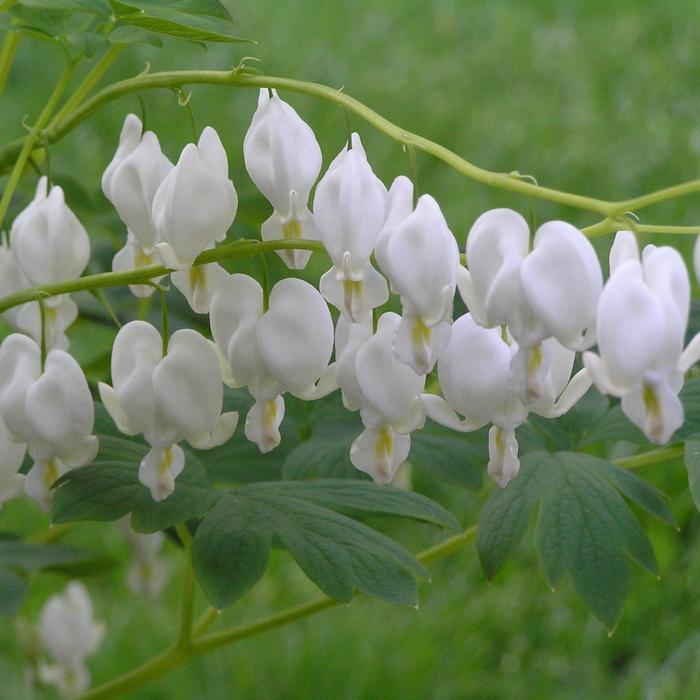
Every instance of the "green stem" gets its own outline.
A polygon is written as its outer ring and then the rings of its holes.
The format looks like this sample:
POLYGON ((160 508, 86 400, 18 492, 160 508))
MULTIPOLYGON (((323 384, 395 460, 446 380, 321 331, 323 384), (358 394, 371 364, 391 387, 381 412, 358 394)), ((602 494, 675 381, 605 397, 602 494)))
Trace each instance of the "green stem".
MULTIPOLYGON (((283 627, 296 621, 343 603, 325 597, 295 606, 252 623, 194 639, 187 649, 175 646, 162 652, 137 668, 81 695, 77 700, 110 700, 135 690, 178 667, 188 662, 191 658, 257 635, 272 629, 283 627)), ((429 563, 450 555, 474 540, 477 528, 473 526, 464 532, 448 538, 442 542, 419 553, 416 558, 423 563, 429 563)), ((203 622, 216 616, 212 613, 205 613, 197 624, 197 628, 204 626, 203 622)))
POLYGON ((40 365, 42 373, 44 371, 47 354, 46 329, 46 314, 45 303, 43 299, 40 299, 38 303, 39 305, 41 330, 40 351, 40 365))
POLYGON ((613 463, 622 468, 629 469, 634 469, 644 466, 673 459, 684 455, 684 445, 678 445, 680 446, 663 447, 627 457, 620 458, 612 461, 613 463))
POLYGON ((193 627, 193 636, 198 637, 204 634, 204 633, 216 620, 222 612, 211 605, 199 618, 195 623, 193 627))
POLYGON ((177 533, 182 543, 186 557, 186 567, 181 618, 180 631, 177 646, 180 649, 185 650, 189 648, 191 644, 193 627, 194 598, 196 589, 196 580, 194 570, 192 564, 192 538, 190 533, 185 524, 177 524, 176 529, 177 533))
POLYGON ((169 325, 166 293, 164 288, 160 286, 157 287, 160 295, 162 324, 162 353, 163 357, 166 357, 168 351, 169 337, 169 325))
POLYGON ((42 130, 50 118, 62 94, 67 86, 76 63, 70 63, 64 70, 48 101, 39 116, 36 123, 29 134, 25 138, 20 151, 0 200, 0 230, 2 225, 13 194, 30 155, 38 139, 42 134, 42 130))
POLYGON ((90 292, 103 307, 110 318, 118 329, 122 328, 122 324, 106 297, 102 289, 91 289, 90 292))
POLYGON ((114 62, 125 49, 127 45, 117 44, 111 47, 100 59, 85 77, 83 81, 62 107, 55 115, 49 124, 49 128, 63 120, 79 106, 93 88, 105 74, 114 62))
MULTIPOLYGON (((168 274, 172 270, 162 265, 150 265, 136 270, 120 272, 105 272, 59 283, 35 286, 12 293, 0 300, 0 313, 21 304, 67 293, 134 284, 143 284, 154 278, 168 274)), ((271 241, 263 242, 252 240, 240 239, 203 252, 196 259, 193 265, 200 265, 212 262, 236 259, 271 251, 287 249, 300 249, 321 252, 325 250, 319 241, 271 241)))
POLYGON ((15 56, 21 35, 17 32, 13 31, 7 31, 0 49, 0 96, 2 96, 15 56))

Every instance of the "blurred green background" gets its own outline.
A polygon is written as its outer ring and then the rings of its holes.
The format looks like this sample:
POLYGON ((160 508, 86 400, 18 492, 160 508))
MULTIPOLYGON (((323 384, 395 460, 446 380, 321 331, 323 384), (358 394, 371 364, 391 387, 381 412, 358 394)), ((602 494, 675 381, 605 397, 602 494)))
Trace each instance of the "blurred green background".
MULTIPOLYGON (((335 0, 227 2, 242 35, 256 39, 259 45, 194 46, 167 40, 165 48, 131 47, 108 74, 113 79, 136 75, 148 61, 152 70, 232 67, 245 55, 260 57, 263 72, 338 86, 402 126, 433 139, 487 169, 533 174, 544 185, 609 199, 623 198, 697 177, 700 171, 700 3, 689 0, 571 1, 335 0)), ((683 464, 672 462, 645 468, 643 475, 671 494, 680 532, 644 519, 661 563, 661 581, 635 570, 633 590, 620 624, 612 639, 567 587, 550 594, 539 574, 529 535, 516 558, 492 584, 485 582, 472 547, 431 567, 432 583, 423 586, 421 609, 407 610, 363 600, 212 654, 129 696, 141 700, 181 698, 445 699, 460 698, 700 698, 700 523, 690 500, 683 464)), ((125 113, 140 110, 132 95, 106 106, 51 150, 52 171, 93 238, 93 269, 105 269, 125 233, 99 190, 99 177, 112 156, 125 113)), ((126 590, 122 568, 88 582, 99 618, 108 623, 108 639, 89 663, 95 682, 106 681, 169 644, 179 626, 180 562, 172 545, 166 547, 174 577, 158 604, 136 601, 126 590)), ((240 149, 257 99, 254 91, 193 86, 192 104, 199 128, 211 123, 219 132, 230 155, 231 175, 242 200, 233 235, 251 235, 267 212, 245 172, 240 149)), ((22 135, 22 117, 34 118, 63 67, 58 49, 24 38, 2 102, 1 140, 22 135)), ((418 186, 440 200, 452 229, 461 242, 474 219, 487 208, 506 205, 527 213, 528 199, 473 183, 426 156, 418 154, 418 186)), ((286 555, 277 553, 265 581, 224 616, 229 623, 245 621, 314 595, 314 590, 286 555)), ((170 91, 144 93, 148 122, 172 160, 191 137, 188 117, 170 91)), ((304 96, 283 95, 315 129, 328 164, 347 138, 345 115, 336 106, 304 96)), ((385 182, 409 170, 409 159, 399 146, 351 116, 351 127, 361 133, 372 165, 385 182)), ((54 697, 50 690, 38 695, 24 688, 22 662, 12 624, 0 627, 2 698, 54 697)), ((95 376, 103 375, 110 333, 77 326, 73 346, 95 376)), ((695 195, 642 211, 643 223, 699 224, 700 199, 695 195)), ((428 493, 449 507, 465 526, 474 522, 491 483, 479 495, 427 484, 428 493)), ((125 546, 111 525, 80 524, 64 539, 125 557, 125 546)), ((46 523, 45 516, 28 503, 12 503, 0 513, 2 530, 33 531, 46 523)), ((593 215, 533 200, 535 219, 565 218, 580 226, 596 222, 593 215)), ((33 621, 45 596, 63 581, 42 575, 24 612, 33 621)), ((429 533, 410 527, 392 533, 414 548, 431 542, 429 533)), ((26 177, 11 210, 15 214, 31 196, 33 180, 26 177)), ((694 241, 670 239, 687 254, 694 241)), ((610 244, 609 236, 597 243, 602 251, 610 244)), ((112 293, 115 304, 128 298, 112 293)))

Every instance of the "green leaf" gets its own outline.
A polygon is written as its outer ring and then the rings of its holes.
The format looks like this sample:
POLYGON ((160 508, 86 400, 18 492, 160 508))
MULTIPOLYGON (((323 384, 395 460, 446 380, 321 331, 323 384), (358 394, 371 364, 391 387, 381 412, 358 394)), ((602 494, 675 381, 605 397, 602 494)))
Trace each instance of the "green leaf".
POLYGON ((427 427, 411 435, 411 449, 408 461, 415 466, 428 472, 434 477, 448 483, 478 491, 481 487, 483 475, 488 458, 485 437, 483 433, 463 435, 434 426, 427 427), (475 442, 475 438, 482 443, 475 442))
POLYGON ((150 31, 133 26, 117 26, 108 36, 108 40, 114 44, 146 44, 155 46, 159 48, 163 47, 163 42, 160 37, 150 31))
POLYGON ((447 527, 459 527, 452 517, 438 505, 419 495, 379 486, 343 480, 320 480, 307 482, 274 482, 250 484, 225 494, 197 529, 193 542, 193 561, 198 579, 212 604, 219 609, 229 605, 251 588, 264 573, 272 541, 279 540, 311 580, 329 596, 339 600, 349 600, 356 589, 394 603, 414 605, 418 602, 415 575, 424 575, 424 570, 411 554, 387 537, 349 517, 346 513, 369 513, 406 517, 447 527))
MULTIPOLYGON (((145 450, 129 461, 100 461, 100 454, 93 464, 69 472, 56 482, 52 508, 52 522, 59 523, 87 520, 104 521, 114 521, 132 512, 132 527, 138 532, 154 532, 205 514, 218 501, 219 493, 210 485, 200 461, 186 450, 186 467, 177 479, 175 492, 164 501, 154 502, 148 490, 138 481, 138 467, 145 450)), ((118 449, 127 450, 126 445, 115 447, 115 438, 103 437, 102 442, 102 456, 108 450, 118 449)))
POLYGON ((108 0, 19 0, 18 4, 26 7, 38 9, 49 10, 73 12, 83 12, 108 17, 111 13, 111 11, 108 0))
POLYGON ((688 477, 688 481, 691 494, 696 507, 700 511, 700 440, 686 440, 685 444, 684 459, 688 477))
POLYGON ((164 3, 160 0, 110 0, 111 5, 119 21, 124 24, 139 27, 160 34, 169 35, 195 41, 230 42, 250 41, 233 35, 233 22, 228 12, 218 0, 179 0, 173 3, 164 3))
POLYGON ((657 575, 658 565, 649 540, 622 497, 620 491, 654 515, 672 524, 673 516, 660 493, 634 475, 591 455, 566 452, 552 454, 540 452, 527 455, 522 460, 520 473, 507 488, 494 492, 484 508, 478 523, 477 550, 485 572, 491 578, 499 570, 524 533, 535 509, 539 505, 535 535, 535 542, 545 580, 552 589, 568 576, 587 606, 611 631, 617 623, 631 583, 628 556, 646 570, 657 575))
POLYGON ((78 571, 94 571, 104 569, 113 565, 113 561, 100 556, 88 551, 62 545, 26 542, 12 537, 1 537, 0 542, 0 566, 16 569, 26 572, 31 572, 43 569, 48 569, 69 574, 73 574, 78 571))
POLYGON ((355 468, 350 461, 349 454, 352 438, 334 438, 330 436, 322 438, 313 438, 299 444, 288 453, 282 465, 283 478, 291 480, 329 478, 338 478, 361 479, 365 476, 355 468))
POLYGON ((28 584, 26 580, 15 573, 3 567, 0 567, 0 615, 11 617, 17 613, 28 591, 28 584))
POLYGON ((694 435, 700 434, 700 377, 686 382, 679 395, 684 407, 684 422, 682 426, 673 436, 674 440, 684 439, 694 435))
POLYGON ((578 447, 583 447, 601 442, 612 441, 628 441, 637 444, 649 443, 644 434, 626 417, 619 403, 612 407, 594 423, 586 437, 578 447))

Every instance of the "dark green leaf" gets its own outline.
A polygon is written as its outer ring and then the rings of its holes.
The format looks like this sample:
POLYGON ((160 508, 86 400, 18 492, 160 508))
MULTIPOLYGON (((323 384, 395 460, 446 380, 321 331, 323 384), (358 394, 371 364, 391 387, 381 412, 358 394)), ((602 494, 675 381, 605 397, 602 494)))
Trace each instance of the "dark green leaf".
POLYGON ((155 46, 159 48, 163 47, 163 42, 159 36, 147 30, 132 26, 118 26, 109 34, 108 39, 112 44, 147 44, 155 46))
POLYGON ((628 556, 648 571, 658 574, 658 565, 649 540, 622 497, 621 492, 661 519, 673 524, 673 517, 661 494, 633 474, 624 471, 607 462, 586 454, 560 452, 555 454, 531 453, 523 458, 520 473, 508 487, 493 494, 482 512, 479 522, 477 548, 485 573, 490 577, 496 573, 523 535, 535 506, 539 504, 535 540, 545 581, 554 589, 568 574, 576 590, 593 613, 611 630, 617 624, 630 584, 628 556))
POLYGON ((110 0, 111 5, 119 21, 124 24, 139 27, 160 34, 169 35, 195 41, 230 42, 249 41, 234 35, 232 18, 218 0, 180 0, 176 3, 165 4, 160 0, 110 0))
POLYGON ((700 511, 700 440, 687 440, 685 443, 685 464, 687 472, 690 491, 696 506, 700 511))
POLYGON ((679 395, 684 407, 684 422, 681 428, 674 434, 673 439, 678 440, 686 438, 700 433, 700 377, 686 382, 679 395))
POLYGON ((11 617, 17 613, 26 595, 28 589, 28 585, 27 581, 14 572, 0 566, 0 615, 11 617))
POLYGON ((343 480, 320 480, 305 482, 275 482, 250 484, 224 495, 198 528, 193 543, 193 562, 199 579, 213 605, 220 607, 231 604, 263 575, 273 537, 281 542, 312 581, 333 598, 346 601, 358 590, 392 602, 414 605, 417 601, 416 575, 424 575, 424 570, 411 554, 387 537, 345 515, 360 512, 406 517, 449 527, 459 527, 445 510, 421 496, 389 488, 343 480))
POLYGON ((341 438, 330 437, 322 438, 313 438, 299 444, 288 453, 282 465, 282 472, 285 479, 295 480, 304 479, 335 478, 366 478, 350 463, 349 454, 352 438, 341 438))
POLYGON ((92 571, 110 566, 113 562, 88 551, 61 545, 25 542, 14 538, 6 537, 0 539, 0 566, 30 572, 42 569, 49 569, 71 574, 77 571, 87 570, 92 571))

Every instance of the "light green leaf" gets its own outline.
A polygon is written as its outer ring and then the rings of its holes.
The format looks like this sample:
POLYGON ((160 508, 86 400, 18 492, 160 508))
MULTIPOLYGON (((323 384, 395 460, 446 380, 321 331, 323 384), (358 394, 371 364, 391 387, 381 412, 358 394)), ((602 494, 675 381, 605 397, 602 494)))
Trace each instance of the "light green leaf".
POLYGON ((195 41, 230 42, 250 41, 233 35, 233 23, 229 14, 221 3, 216 0, 179 0, 175 3, 165 3, 160 0, 110 0, 111 5, 119 21, 124 24, 139 27, 160 34, 169 35, 195 41))

